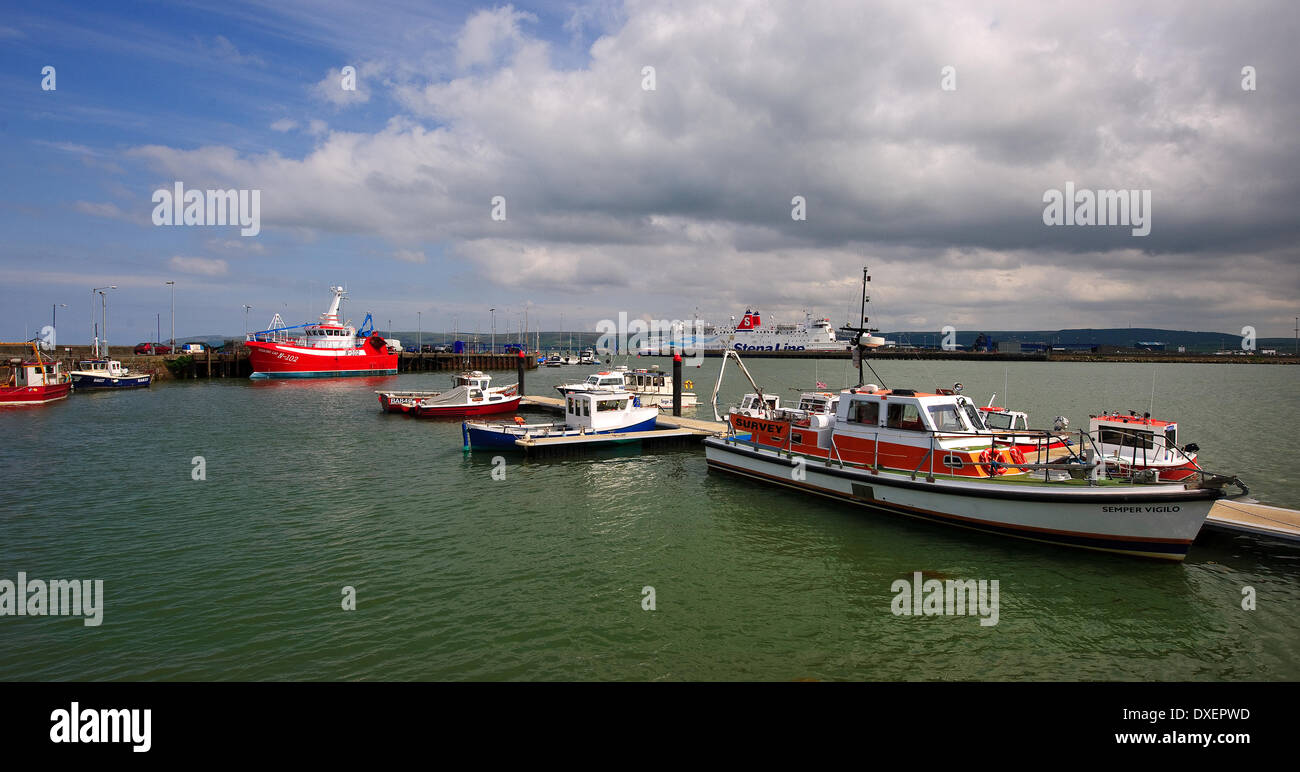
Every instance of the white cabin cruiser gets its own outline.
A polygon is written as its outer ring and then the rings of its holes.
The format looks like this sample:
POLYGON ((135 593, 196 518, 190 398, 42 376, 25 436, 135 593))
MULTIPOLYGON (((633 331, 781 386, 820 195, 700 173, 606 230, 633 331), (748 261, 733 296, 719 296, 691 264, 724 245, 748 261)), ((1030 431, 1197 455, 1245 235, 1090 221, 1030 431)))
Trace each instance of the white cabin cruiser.
POLYGON ((565 396, 565 422, 530 424, 517 417, 513 423, 491 423, 476 421, 464 422, 462 428, 465 448, 487 448, 512 449, 516 447, 516 441, 525 438, 581 436, 591 434, 627 433, 629 441, 638 441, 637 433, 655 429, 659 410, 654 407, 642 406, 635 394, 622 390, 591 391, 574 391, 565 396))

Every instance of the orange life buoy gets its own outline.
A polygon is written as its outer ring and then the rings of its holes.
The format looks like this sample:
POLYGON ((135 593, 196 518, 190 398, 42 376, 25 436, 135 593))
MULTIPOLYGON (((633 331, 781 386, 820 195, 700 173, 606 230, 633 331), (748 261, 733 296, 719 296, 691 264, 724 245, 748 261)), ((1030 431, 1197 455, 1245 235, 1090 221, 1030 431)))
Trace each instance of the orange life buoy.
POLYGON ((1023 465, 1025 462, 1025 457, 1023 452, 1016 446, 1012 446, 1008 452, 1008 456, 1011 463, 1016 466, 1023 465))
POLYGON ((980 453, 979 460, 987 475, 991 477, 1001 475, 1006 473, 1006 468, 996 461, 995 455, 992 448, 986 448, 980 453))

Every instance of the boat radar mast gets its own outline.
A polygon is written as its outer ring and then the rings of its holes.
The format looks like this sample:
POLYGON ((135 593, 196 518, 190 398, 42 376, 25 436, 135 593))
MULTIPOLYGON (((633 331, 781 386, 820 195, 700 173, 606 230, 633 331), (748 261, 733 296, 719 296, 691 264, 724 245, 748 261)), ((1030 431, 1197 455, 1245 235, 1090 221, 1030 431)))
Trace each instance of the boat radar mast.
MULTIPOLYGON (((846 325, 842 329, 850 331, 854 333, 852 350, 854 362, 858 370, 858 387, 865 385, 865 379, 863 371, 864 358, 864 349, 868 347, 868 342, 872 334, 880 331, 868 326, 869 320, 865 310, 869 299, 867 292, 867 286, 870 281, 869 269, 864 265, 859 325, 846 325)), ((886 384, 868 363, 866 366, 879 381, 882 387, 886 384)))

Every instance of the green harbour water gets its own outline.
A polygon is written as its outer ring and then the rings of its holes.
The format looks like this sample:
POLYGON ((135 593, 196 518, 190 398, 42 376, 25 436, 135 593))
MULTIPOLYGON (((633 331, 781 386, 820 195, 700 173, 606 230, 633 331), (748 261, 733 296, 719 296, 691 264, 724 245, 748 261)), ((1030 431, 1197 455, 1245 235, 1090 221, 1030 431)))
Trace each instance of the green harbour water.
MULTIPOLYGON (((508 454, 504 480, 493 479, 493 454, 462 451, 460 423, 381 414, 374 389, 444 389, 450 372, 363 379, 252 382, 242 379, 165 382, 137 392, 83 393, 44 408, 0 411, 0 579, 103 579, 103 624, 86 627, 79 618, 0 616, 0 679, 7 680, 1295 680, 1300 678, 1300 547, 1204 533, 1182 565, 1047 546, 902 519, 707 472, 702 448, 640 453, 636 448, 536 461, 508 454), (977 617, 908 617, 891 613, 892 583, 919 571, 936 578, 999 580, 999 623, 982 627, 977 617), (343 587, 356 589, 356 610, 341 609, 343 587), (192 480, 193 458, 202 456, 207 480, 192 480), (1241 608, 1247 586, 1256 593, 1256 610, 1241 608), (655 610, 641 607, 646 586, 654 588, 655 610)), ((1148 410, 1155 373, 1154 415, 1179 422, 1181 440, 1199 443, 1204 467, 1240 475, 1263 503, 1300 509, 1300 480, 1292 436, 1300 431, 1300 366, 889 361, 874 364, 887 386, 931 389, 958 381, 979 405, 1009 384, 1009 407, 1028 411, 1036 427, 1064 414, 1077 431, 1099 410, 1148 410)), ((763 387, 789 397, 821 380, 838 389, 850 375, 845 360, 745 360, 763 387)), ((589 367, 530 370, 526 392, 554 396, 554 383, 584 378, 589 367)), ((704 402, 717 375, 718 359, 686 372, 704 402)), ((729 365, 721 402, 734 402, 749 387, 729 365)), ((494 383, 514 382, 514 372, 498 372, 494 383)))

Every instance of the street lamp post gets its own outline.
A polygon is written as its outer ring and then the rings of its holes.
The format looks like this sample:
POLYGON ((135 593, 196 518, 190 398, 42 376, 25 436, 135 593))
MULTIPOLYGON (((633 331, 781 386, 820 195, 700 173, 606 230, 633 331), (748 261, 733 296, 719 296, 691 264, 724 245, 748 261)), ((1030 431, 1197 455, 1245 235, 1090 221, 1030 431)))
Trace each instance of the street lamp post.
POLYGON ((175 281, 168 281, 164 283, 171 286, 171 322, 170 347, 173 354, 175 349, 174 324, 174 311, 175 307, 174 302, 174 295, 175 281))
POLYGON ((247 339, 248 331, 248 314, 252 307, 252 306, 244 303, 243 308, 245 311, 245 324, 244 331, 245 339, 247 339))
POLYGON ((421 342, 422 329, 421 324, 421 312, 417 311, 417 352, 422 351, 421 342))
POLYGON ((101 302, 103 310, 104 344, 105 356, 109 356, 108 345, 106 315, 106 294, 105 290, 116 289, 116 285, 110 285, 106 287, 96 288, 92 288, 92 302, 91 309, 92 331, 92 336, 94 344, 94 354, 97 359, 99 356, 99 337, 95 330, 93 307, 93 299, 97 292, 101 297, 101 302))
POLYGON ((55 343, 57 346, 57 308, 60 307, 68 308, 67 304, 52 304, 52 329, 54 329, 55 343))
POLYGON ((490 308, 491 318, 491 353, 495 353, 495 315, 494 317, 495 308, 490 308))

